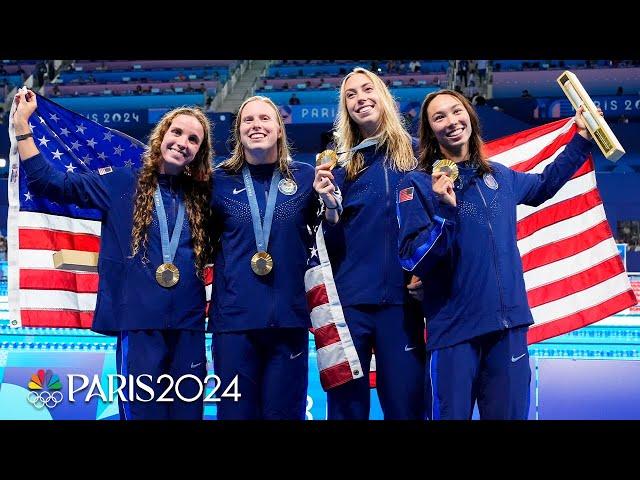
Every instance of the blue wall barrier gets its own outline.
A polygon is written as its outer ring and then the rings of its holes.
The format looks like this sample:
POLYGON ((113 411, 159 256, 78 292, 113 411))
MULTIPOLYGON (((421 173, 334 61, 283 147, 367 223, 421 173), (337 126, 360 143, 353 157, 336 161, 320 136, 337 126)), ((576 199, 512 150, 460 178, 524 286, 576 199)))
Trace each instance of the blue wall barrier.
MULTIPOLYGON (((538 119, 556 119, 575 115, 575 111, 567 97, 548 97, 526 98, 523 97, 490 99, 487 103, 492 106, 498 106, 510 115, 523 121, 528 122, 538 119)), ((594 103, 601 108, 606 119, 611 122, 615 122, 622 115, 629 119, 640 119, 640 96, 635 95, 607 96, 591 96, 594 103)))
POLYGON ((167 107, 171 108, 185 105, 190 106, 204 106, 205 98, 204 93, 196 93, 171 94, 155 95, 129 95, 107 96, 79 97, 61 97, 54 99, 57 103, 77 113, 92 112, 99 110, 107 111, 116 110, 142 109, 158 107, 167 107))

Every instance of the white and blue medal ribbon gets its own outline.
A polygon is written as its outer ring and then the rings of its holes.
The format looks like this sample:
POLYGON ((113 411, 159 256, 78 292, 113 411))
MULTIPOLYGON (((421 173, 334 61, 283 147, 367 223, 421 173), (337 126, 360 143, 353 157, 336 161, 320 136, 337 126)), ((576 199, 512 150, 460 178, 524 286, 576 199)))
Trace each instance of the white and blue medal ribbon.
POLYGON ((157 268, 156 273, 156 280, 162 286, 168 288, 174 286, 179 281, 179 271, 173 262, 175 257, 182 229, 185 213, 185 206, 181 197, 178 198, 178 212, 171 238, 169 241, 168 225, 166 213, 162 199, 159 184, 154 193, 154 199, 160 230, 163 260, 164 263, 157 268))
POLYGON ((252 179, 248 166, 244 165, 242 173, 251 212, 254 233, 257 251, 253 256, 251 260, 251 267, 255 274, 262 276, 266 275, 273 269, 273 260, 267 251, 270 233, 278 190, 277 186, 281 178, 281 174, 277 167, 274 168, 265 211, 264 222, 262 223, 260 218, 260 214, 252 179))

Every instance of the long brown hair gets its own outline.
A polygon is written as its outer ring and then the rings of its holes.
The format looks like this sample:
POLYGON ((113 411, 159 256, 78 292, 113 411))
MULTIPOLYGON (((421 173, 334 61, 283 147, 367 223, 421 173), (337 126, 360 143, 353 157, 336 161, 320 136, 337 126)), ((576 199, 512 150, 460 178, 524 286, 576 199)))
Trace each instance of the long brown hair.
MULTIPOLYGON (((377 132, 380 136, 377 148, 386 147, 386 156, 389 168, 400 171, 406 171, 414 169, 416 165, 416 160, 413 153, 411 137, 403 125, 403 121, 396 102, 386 85, 375 73, 360 67, 355 67, 342 81, 340 88, 339 107, 335 122, 335 129, 337 136, 337 152, 347 152, 363 140, 358 126, 349 114, 346 103, 345 86, 348 79, 355 74, 362 74, 369 78, 378 94, 380 110, 380 124, 377 132)), ((347 179, 351 180, 357 176, 364 166, 364 159, 361 152, 355 152, 355 154, 345 153, 340 157, 340 164, 345 167, 347 179)))
POLYGON ((463 95, 456 91, 447 89, 443 89, 427 95, 421 107, 419 124, 420 152, 418 156, 419 167, 430 173, 431 173, 434 162, 444 157, 434 133, 430 126, 427 112, 429 104, 439 95, 451 95, 460 101, 468 113, 470 119, 472 131, 469 141, 469 159, 478 163, 480 170, 487 173, 491 172, 491 167, 484 152, 484 143, 481 137, 481 130, 479 118, 474 108, 467 99, 463 95))
POLYGON ((275 112, 276 118, 281 131, 281 135, 277 142, 277 159, 278 167, 283 177, 290 179, 292 175, 289 168, 291 162, 290 149, 286 135, 285 125, 280 111, 270 98, 262 96, 252 96, 244 101, 238 110, 234 124, 233 133, 233 140, 234 145, 232 154, 230 158, 221 163, 218 167, 234 173, 239 173, 242 169, 246 161, 244 147, 241 142, 241 137, 240 132, 242 112, 245 106, 252 101, 261 101, 271 106, 275 112))
POLYGON ((180 107, 167 112, 156 125, 151 132, 148 144, 142 158, 143 164, 139 173, 134 206, 131 248, 133 258, 141 249, 145 258, 148 245, 148 228, 152 221, 153 206, 153 195, 158 183, 158 175, 162 161, 161 146, 164 136, 174 119, 180 115, 189 115, 197 119, 203 127, 204 137, 194 160, 188 164, 180 175, 182 176, 186 211, 189 219, 197 271, 200 276, 204 266, 212 260, 212 248, 208 236, 208 223, 210 219, 209 204, 211 189, 210 179, 212 170, 211 161, 213 155, 211 125, 205 114, 198 108, 180 107))

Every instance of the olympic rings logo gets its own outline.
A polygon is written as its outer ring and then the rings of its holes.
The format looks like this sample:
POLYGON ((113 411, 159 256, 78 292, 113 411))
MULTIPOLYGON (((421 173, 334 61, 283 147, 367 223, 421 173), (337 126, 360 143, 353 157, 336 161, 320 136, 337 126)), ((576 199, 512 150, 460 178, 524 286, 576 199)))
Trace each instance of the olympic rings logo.
POLYGON ((63 395, 60 391, 56 391, 50 392, 45 390, 41 392, 35 391, 30 391, 27 396, 27 400, 37 409, 41 409, 45 407, 52 408, 56 407, 63 399, 63 395))

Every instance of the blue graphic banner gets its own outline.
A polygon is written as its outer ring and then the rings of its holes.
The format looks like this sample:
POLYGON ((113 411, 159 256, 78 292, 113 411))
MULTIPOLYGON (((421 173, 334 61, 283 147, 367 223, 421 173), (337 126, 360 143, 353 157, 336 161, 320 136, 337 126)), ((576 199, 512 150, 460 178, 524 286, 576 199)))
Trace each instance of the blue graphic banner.
POLYGON ((118 129, 132 125, 152 123, 148 121, 148 109, 129 109, 127 110, 93 111, 82 112, 82 115, 97 123, 114 128, 118 128, 118 129))
MULTIPOLYGON (((616 119, 623 115, 629 119, 635 119, 640 118, 640 97, 637 95, 621 95, 619 96, 592 96, 592 99, 597 107, 601 108, 606 118, 616 119)), ((559 99, 555 98, 537 98, 537 103, 542 115, 546 112, 547 118, 560 118, 573 116, 575 111, 568 99, 564 98, 559 99)))
MULTIPOLYGON (((332 103, 302 104, 303 105, 280 105, 279 108, 284 120, 285 124, 331 123, 333 123, 338 111, 338 105, 336 101, 332 103)), ((410 115, 415 118, 419 113, 421 101, 413 100, 399 102, 401 112, 405 115, 410 115)))

